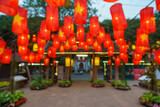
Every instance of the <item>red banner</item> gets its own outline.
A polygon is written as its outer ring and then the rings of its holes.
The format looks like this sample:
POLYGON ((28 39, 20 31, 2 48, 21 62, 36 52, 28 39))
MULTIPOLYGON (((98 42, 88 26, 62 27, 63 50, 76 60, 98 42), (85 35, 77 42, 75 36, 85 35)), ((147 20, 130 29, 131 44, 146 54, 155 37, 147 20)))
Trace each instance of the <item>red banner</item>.
POLYGON ((143 75, 142 73, 146 72, 145 71, 145 69, 133 69, 134 75, 134 79, 137 80, 139 80, 137 79, 143 75))

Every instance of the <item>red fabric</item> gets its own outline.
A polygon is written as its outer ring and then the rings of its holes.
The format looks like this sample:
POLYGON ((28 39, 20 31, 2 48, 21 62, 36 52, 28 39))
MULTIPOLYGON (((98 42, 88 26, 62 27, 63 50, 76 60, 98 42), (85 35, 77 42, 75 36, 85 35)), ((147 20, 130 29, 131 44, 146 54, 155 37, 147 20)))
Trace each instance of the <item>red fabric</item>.
POLYGON ((19 34, 17 38, 17 46, 28 46, 29 43, 28 34, 19 34))
POLYGON ((100 25, 99 24, 98 17, 96 16, 94 16, 90 18, 90 33, 94 35, 99 34, 100 25))
POLYGON ((15 16, 17 14, 18 8, 18 4, 19 0, 0 0, 0 12, 1 12, 8 15, 13 16, 15 16))
POLYGON ((28 47, 26 46, 18 46, 18 55, 26 55, 28 51, 28 47))
POLYGON ((2 53, 1 62, 3 64, 10 64, 12 55, 12 50, 8 48, 7 47, 4 51, 3 55, 2 53))
POLYGON ((85 31, 84 27, 82 26, 77 26, 77 37, 76 37, 78 41, 84 41, 85 31))
MULTIPOLYGON (((138 78, 142 76, 145 71, 145 69, 133 69, 134 75, 134 79, 137 80, 138 80, 138 78)), ((138 62, 137 64, 139 65, 138 62)))
POLYGON ((65 0, 45 0, 45 1, 53 6, 59 6, 57 7, 64 6, 65 2, 65 0))
POLYGON ((46 10, 46 22, 47 26, 50 31, 57 31, 59 28, 59 20, 58 11, 58 7, 50 5, 51 4, 48 4, 46 10))
POLYGON ((75 8, 74 15, 75 18, 74 23, 80 25, 86 24, 87 16, 87 0, 75 0, 74 5, 75 8))
POLYGON ((160 10, 160 0, 155 0, 156 4, 156 8, 159 12, 160 10))
POLYGON ((50 61, 50 58, 49 57, 45 57, 44 60, 44 66, 48 66, 50 61))
POLYGON ((60 27, 59 30, 58 35, 60 42, 65 42, 66 41, 66 37, 64 32, 64 28, 62 27, 60 27))
POLYGON ((0 57, 1 59, 2 55, 4 52, 6 46, 6 42, 1 38, 0 39, 0 57))
POLYGON ((70 34, 74 33, 74 26, 73 21, 73 17, 69 16, 65 16, 67 17, 64 17, 64 31, 66 36, 70 36, 70 34))

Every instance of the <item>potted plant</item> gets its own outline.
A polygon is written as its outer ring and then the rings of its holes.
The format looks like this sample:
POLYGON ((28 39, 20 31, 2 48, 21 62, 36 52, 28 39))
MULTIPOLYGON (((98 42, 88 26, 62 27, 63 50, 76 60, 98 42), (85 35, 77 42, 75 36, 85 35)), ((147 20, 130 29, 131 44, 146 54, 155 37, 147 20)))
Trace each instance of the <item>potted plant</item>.
POLYGON ((9 82, 5 81, 1 82, 0 83, 0 88, 8 87, 10 84, 9 82))
POLYGON ((111 83, 113 87, 117 88, 116 89, 129 90, 130 89, 130 85, 131 84, 127 83, 127 81, 117 80, 118 81, 114 80, 111 82, 111 83))
POLYGON ((67 80, 60 80, 62 81, 58 81, 59 86, 62 87, 70 87, 71 85, 71 81, 67 80))
POLYGON ((46 83, 48 87, 51 87, 53 85, 54 81, 51 79, 47 80, 46 79, 46 83))
POLYGON ((95 87, 104 87, 105 86, 102 80, 95 80, 92 82, 92 86, 95 87))

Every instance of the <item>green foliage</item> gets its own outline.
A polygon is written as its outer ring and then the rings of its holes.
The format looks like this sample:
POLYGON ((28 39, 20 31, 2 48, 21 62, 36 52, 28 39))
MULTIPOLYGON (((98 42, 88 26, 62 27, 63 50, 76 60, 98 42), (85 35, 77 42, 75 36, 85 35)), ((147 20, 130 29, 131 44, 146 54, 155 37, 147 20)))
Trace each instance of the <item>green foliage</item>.
POLYGON ((31 87, 45 87, 47 85, 46 80, 44 80, 40 75, 39 77, 34 79, 30 84, 31 87))
POLYGON ((53 84, 53 80, 51 79, 50 79, 46 81, 47 86, 48 85, 52 85, 53 84))
POLYGON ((0 82, 0 88, 7 87, 8 87, 10 83, 6 81, 2 82, 0 82))
POLYGON ((157 87, 158 85, 160 88, 160 81, 158 81, 157 83, 157 87))
POLYGON ((102 80, 95 80, 94 79, 93 84, 99 85, 97 84, 102 85, 104 84, 102 80))
POLYGON ((2 92, 0 94, 0 102, 1 104, 8 103, 14 103, 23 98, 24 96, 24 92, 20 90, 15 91, 12 95, 12 93, 8 91, 2 92))
MULTIPOLYGON (((125 83, 125 81, 119 80, 115 81, 117 80, 113 80, 112 83, 112 85, 124 87, 130 87, 130 84, 129 83, 125 83)), ((126 82, 127 82, 127 81, 126 80, 126 82)))
POLYGON ((67 80, 62 80, 57 82, 59 83, 57 84, 62 85, 70 85, 71 83, 71 81, 67 80))

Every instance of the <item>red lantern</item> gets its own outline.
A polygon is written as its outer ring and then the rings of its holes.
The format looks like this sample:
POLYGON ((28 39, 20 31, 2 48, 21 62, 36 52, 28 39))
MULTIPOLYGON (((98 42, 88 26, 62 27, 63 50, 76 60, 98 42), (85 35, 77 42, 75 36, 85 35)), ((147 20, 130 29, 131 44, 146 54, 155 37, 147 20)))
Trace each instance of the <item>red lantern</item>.
POLYGON ((53 65, 56 66, 56 60, 53 60, 53 65))
POLYGON ((133 60, 134 65, 140 65, 140 61, 138 60, 133 60))
POLYGON ((114 46, 112 45, 108 47, 108 51, 114 51, 114 46))
POLYGON ((72 51, 77 51, 77 45, 73 45, 72 47, 72 51))
POLYGON ((28 54, 26 55, 22 55, 21 57, 21 61, 28 61, 29 59, 29 55, 28 54))
POLYGON ((156 24, 153 10, 153 7, 147 7, 143 9, 140 11, 140 27, 146 30, 147 33, 152 33, 156 31, 156 24))
POLYGON ((125 45, 121 45, 119 49, 120 51, 120 53, 127 53, 128 47, 128 46, 124 44, 125 45))
POLYGON ((125 59, 126 54, 125 53, 121 53, 119 54, 120 58, 121 59, 125 59))
POLYGON ((114 42, 109 39, 106 39, 104 42, 104 47, 106 48, 110 47, 113 43, 114 42))
POLYGON ((133 59, 138 61, 142 60, 142 55, 140 54, 135 53, 133 57, 133 59))
POLYGON ((1 59, 3 52, 4 54, 5 45, 6 47, 6 43, 1 37, 0 40, 0 57, 1 59))
POLYGON ((84 48, 85 51, 88 51, 89 50, 89 46, 85 43, 84 48))
POLYGON ((111 64, 111 60, 109 58, 108 63, 109 67, 111 64))
POLYGON ((65 28, 61 27, 60 26, 58 35, 60 42, 65 42, 66 41, 66 37, 64 33, 64 29, 65 28))
POLYGON ((102 0, 106 2, 112 2, 110 3, 115 2, 119 0, 117 0, 102 0))
POLYGON ((57 31, 59 28, 59 20, 58 11, 58 7, 57 6, 53 6, 49 4, 47 5, 46 14, 46 23, 49 30, 53 31, 57 31))
POLYGON ((65 50, 65 49, 62 43, 60 47, 60 52, 64 52, 65 50))
POLYGON ((76 44, 76 39, 74 35, 71 35, 69 38, 69 44, 72 46, 76 44))
POLYGON ((145 53, 145 47, 143 46, 136 46, 135 53, 144 55, 145 53))
POLYGON ((122 30, 126 29, 128 25, 127 26, 127 21, 126 21, 124 13, 122 8, 122 4, 118 3, 114 4, 110 9, 110 10, 112 17, 112 24, 114 29, 117 30, 122 30))
POLYGON ((38 46, 38 52, 36 53, 43 54, 44 54, 44 47, 42 46, 38 46))
POLYGON ((35 56, 35 63, 40 63, 41 57, 40 59, 40 54, 37 53, 35 56))
POLYGON ((60 42, 58 37, 56 36, 55 35, 53 42, 53 47, 58 48, 60 47, 60 42))
POLYGON ((90 34, 88 31, 86 39, 86 43, 89 45, 93 45, 93 38, 90 34))
POLYGON ((160 0, 155 0, 156 4, 156 8, 159 12, 160 10, 160 0))
POLYGON ((27 29, 28 31, 27 26, 27 10, 24 8, 20 7, 19 6, 17 15, 14 16, 12 26, 12 32, 19 34, 23 33, 27 33, 27 29))
POLYGON ((121 62, 120 58, 118 57, 116 57, 115 60, 115 66, 120 66, 121 62))
POLYGON ((28 47, 26 46, 18 46, 18 55, 26 55, 28 51, 28 47))
POLYGON ((80 41, 84 41, 85 30, 83 26, 78 26, 77 29, 77 40, 80 41))
POLYGON ((51 37, 52 40, 54 40, 54 38, 56 35, 57 34, 52 34, 51 37))
POLYGON ((97 50, 95 51, 100 52, 102 51, 102 47, 101 44, 98 44, 97 49, 97 50))
POLYGON ((106 33, 105 35, 105 28, 104 27, 100 27, 99 34, 97 38, 98 42, 100 43, 104 42, 106 38, 105 37, 106 33))
POLYGON ((114 52, 115 51, 108 51, 108 56, 113 56, 114 52))
POLYGON ((48 66, 50 61, 50 58, 49 57, 45 57, 44 60, 44 66, 48 66))
POLYGON ((58 6, 59 7, 64 5, 65 4, 65 0, 45 0, 45 1, 53 6, 58 6))
POLYGON ((128 55, 126 53, 125 56, 123 60, 124 63, 128 63, 128 55))
POLYGON ((114 34, 112 35, 114 35, 114 39, 117 39, 115 40, 122 38, 124 38, 124 30, 115 30, 113 29, 114 34))
POLYGON ((68 49, 69 51, 70 47, 68 40, 67 40, 64 46, 67 51, 68 49))
POLYGON ((146 31, 144 29, 140 28, 138 29, 137 30, 137 36, 136 45, 139 46, 149 46, 149 38, 147 33, 146 35, 146 31))
POLYGON ((93 44, 93 50, 97 50, 99 44, 98 43, 96 39, 95 42, 93 44))
POLYGON ((36 42, 37 40, 36 35, 33 35, 32 38, 32 42, 36 42))
POLYGON ((81 25, 86 24, 87 16, 87 0, 75 0, 74 5, 75 9, 74 13, 75 21, 74 19, 75 24, 77 24, 81 25))
POLYGON ((45 20, 42 20, 41 22, 40 31, 39 35, 41 39, 50 40, 50 30, 48 30, 47 25, 45 20))
POLYGON ((83 48, 85 44, 85 42, 83 41, 79 41, 78 47, 79 46, 81 48, 83 48))
POLYGON ((119 38, 121 39, 117 39, 116 42, 117 45, 120 46, 124 44, 126 44, 126 40, 123 39, 125 38, 119 38))
POLYGON ((98 17, 96 16, 94 16, 90 18, 90 33, 92 33, 94 35, 99 34, 100 25, 99 24, 98 17))
POLYGON ((74 33, 74 26, 73 21, 73 17, 69 16, 65 16, 67 17, 64 17, 64 31, 66 36, 70 36, 70 34, 74 33))
POLYGON ((1 62, 3 64, 10 64, 12 55, 12 50, 8 48, 7 47, 4 51, 3 55, 2 53, 1 62))
POLYGON ((160 65, 160 50, 156 50, 155 53, 155 62, 158 64, 156 65, 160 65))
POLYGON ((57 49, 53 47, 49 47, 48 52, 48 56, 52 58, 55 58, 57 49))
POLYGON ((35 61, 35 53, 34 52, 30 52, 29 57, 29 63, 34 63, 35 61))
POLYGON ((46 40, 42 39, 38 36, 37 41, 38 46, 43 46, 43 48, 46 44, 46 40))
POLYGON ((17 45, 20 46, 28 46, 29 41, 28 36, 27 34, 19 34, 17 40, 17 45))
POLYGON ((15 16, 17 14, 18 8, 18 4, 19 0, 0 0, 0 12, 4 12, 3 13, 11 16, 15 16))

